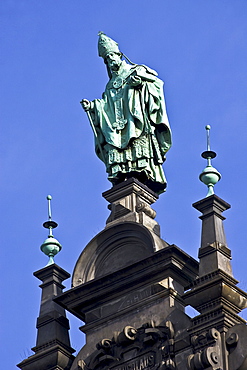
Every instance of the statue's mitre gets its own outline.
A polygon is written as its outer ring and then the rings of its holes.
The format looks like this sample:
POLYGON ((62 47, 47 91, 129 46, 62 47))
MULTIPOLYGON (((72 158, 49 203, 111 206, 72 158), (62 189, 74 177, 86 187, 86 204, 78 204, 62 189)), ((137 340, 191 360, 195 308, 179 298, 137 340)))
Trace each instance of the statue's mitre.
POLYGON ((99 32, 98 48, 98 52, 99 56, 105 59, 106 55, 110 52, 121 53, 118 47, 118 45, 114 40, 107 36, 102 32, 99 32))

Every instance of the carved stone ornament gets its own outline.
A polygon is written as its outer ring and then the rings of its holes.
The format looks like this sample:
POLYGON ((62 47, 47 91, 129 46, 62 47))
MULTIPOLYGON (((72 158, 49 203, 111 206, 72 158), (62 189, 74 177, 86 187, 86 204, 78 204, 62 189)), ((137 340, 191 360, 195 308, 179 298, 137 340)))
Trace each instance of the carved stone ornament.
POLYGON ((156 327, 153 321, 145 324, 139 329, 129 326, 124 327, 123 331, 119 333, 115 333, 112 339, 102 339, 96 346, 96 351, 91 354, 86 360, 78 360, 78 370, 89 370, 100 369, 105 370, 109 369, 114 370, 141 370, 148 369, 175 370, 176 368, 174 360, 174 331, 172 323, 170 321, 166 321, 164 326, 158 326, 156 327))
POLYGON ((189 355, 187 359, 187 368, 190 370, 204 370, 202 369, 218 370, 223 369, 223 363, 221 347, 221 335, 216 329, 212 328, 212 329, 197 336, 193 336, 191 339, 191 343, 194 349, 194 354, 189 355))
POLYGON ((228 353, 228 362, 229 370, 247 370, 247 328, 246 324, 238 324, 229 329, 226 335, 226 346, 228 353))
POLYGON ((139 202, 138 204, 137 202, 136 211, 139 212, 144 212, 145 214, 153 219, 156 217, 156 211, 155 211, 147 204, 143 202, 139 202))

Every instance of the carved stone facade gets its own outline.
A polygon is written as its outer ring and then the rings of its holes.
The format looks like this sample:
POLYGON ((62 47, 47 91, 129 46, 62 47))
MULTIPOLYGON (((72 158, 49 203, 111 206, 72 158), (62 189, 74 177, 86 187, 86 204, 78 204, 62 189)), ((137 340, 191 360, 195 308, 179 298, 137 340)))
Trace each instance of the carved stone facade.
MULTIPOLYGON (((247 305, 247 294, 238 288, 231 269, 231 252, 227 245, 223 225, 222 212, 231 206, 214 194, 194 204, 194 207, 202 213, 202 242, 199 251, 199 263, 175 245, 171 245, 160 238, 160 226, 155 220, 156 212, 150 207, 159 196, 135 179, 130 179, 102 194, 109 203, 110 214, 105 229, 93 238, 84 249, 76 262, 72 279, 72 288, 62 293, 47 297, 51 307, 56 308, 59 316, 64 316, 61 320, 57 317, 52 321, 61 325, 65 320, 64 308, 85 323, 80 329, 86 334, 86 342, 75 358, 71 354, 72 350, 67 339, 62 346, 66 351, 66 366, 48 367, 45 349, 42 353, 44 365, 40 362, 35 365, 35 354, 18 365, 21 369, 40 370, 143 370, 147 369, 174 370, 247 370, 247 323, 238 315, 247 305), (192 318, 185 313, 185 308, 188 304, 198 310, 198 315, 192 318), (31 367, 25 365, 32 363, 31 367)), ((38 337, 45 346, 45 334, 38 324, 38 337)), ((61 337, 67 337, 68 325, 61 337)))
POLYGON ((157 368, 157 363, 161 369, 175 369, 174 356, 174 329, 172 323, 169 321, 165 322, 163 326, 155 327, 155 325, 152 321, 142 325, 142 327, 138 329, 127 325, 120 333, 116 333, 112 339, 102 339, 96 346, 97 349, 85 361, 81 360, 77 363, 80 370, 107 369, 121 370, 132 369, 138 369, 157 368))

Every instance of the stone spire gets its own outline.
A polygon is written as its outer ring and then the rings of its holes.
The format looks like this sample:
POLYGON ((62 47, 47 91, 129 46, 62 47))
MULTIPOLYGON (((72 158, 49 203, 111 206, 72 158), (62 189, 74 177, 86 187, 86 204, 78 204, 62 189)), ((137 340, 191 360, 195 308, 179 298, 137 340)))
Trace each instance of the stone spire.
MULTIPOLYGON (((20 369, 27 370, 52 370, 69 369, 74 358, 72 354, 74 351, 70 344, 69 331, 69 323, 64 309, 52 300, 63 292, 64 285, 61 283, 71 275, 54 263, 53 256, 61 249, 60 244, 51 236, 42 244, 41 249, 46 248, 44 253, 49 255, 50 259, 47 266, 35 272, 33 275, 43 282, 40 286, 42 293, 39 316, 37 320, 37 335, 36 346, 32 349, 35 353, 17 365, 20 369)), ((49 225, 44 222, 44 227, 53 228, 57 226, 55 222, 51 220, 51 215, 49 210, 49 225)), ((51 200, 50 195, 46 199, 51 200)), ((50 202, 49 209, 50 211, 50 202)))
POLYGON ((230 208, 230 205, 214 194, 193 204, 194 208, 201 212, 202 227, 201 244, 198 255, 199 259, 199 277, 186 289, 190 289, 183 296, 185 303, 195 308, 200 313, 191 319, 192 325, 188 331, 191 337, 191 344, 193 348, 194 354, 188 357, 188 369, 192 370, 197 369, 208 369, 212 370, 217 369, 236 370, 241 368, 236 366, 238 359, 242 358, 241 365, 247 355, 247 351, 242 350, 247 338, 247 331, 246 322, 242 317, 238 315, 243 309, 247 307, 247 293, 243 291, 236 286, 238 282, 233 276, 231 264, 231 250, 227 247, 223 223, 224 218, 221 213, 230 208), (195 367, 197 363, 202 367, 195 367))
POLYGON ((223 329, 228 328, 240 322, 246 322, 242 318, 237 315, 241 310, 247 307, 247 294, 236 286, 238 282, 233 276, 231 264, 231 251, 227 246, 223 223, 224 218, 221 213, 230 208, 230 205, 214 194, 193 204, 194 208, 201 212, 202 227, 201 244, 198 255, 200 261, 199 266, 199 276, 190 287, 191 288, 184 296, 186 303, 196 308, 201 314, 193 319, 196 325, 204 327, 208 322, 212 327, 212 320, 216 322, 218 327, 223 329))
MULTIPOLYGON (((199 276, 188 288, 183 297, 187 305, 194 307, 200 313, 192 319, 192 326, 189 330, 191 337, 191 341, 195 355, 190 356, 188 362, 189 364, 188 369, 226 369, 228 370, 237 369, 237 367, 228 367, 227 352, 231 346, 237 346, 237 341, 231 343, 229 329, 237 331, 236 325, 246 323, 244 319, 239 316, 240 311, 247 307, 247 294, 236 286, 238 282, 233 276, 231 264, 231 251, 227 245, 223 222, 224 218, 221 213, 230 208, 229 204, 214 194, 213 187, 213 182, 209 180, 208 182, 202 181, 208 185, 209 192, 205 198, 193 204, 193 207, 203 214, 199 217, 202 221, 201 243, 198 254, 199 260, 199 276), (208 345, 207 351, 214 351, 208 358, 206 362, 201 354, 205 352, 208 345), (196 367, 199 362, 201 367, 196 367), (209 368, 205 365, 213 365, 209 368), (213 342, 214 346, 210 347, 213 342)), ((218 171, 208 166, 208 178, 212 175, 216 179, 218 171)), ((207 153, 204 158, 209 157, 210 152, 208 149, 207 153)), ((245 335, 242 336, 246 338, 246 328, 244 328, 245 335)), ((236 358, 236 350, 233 357, 236 358)), ((241 338, 243 344, 245 339, 241 338)), ((200 177, 205 173, 205 169, 200 177)))

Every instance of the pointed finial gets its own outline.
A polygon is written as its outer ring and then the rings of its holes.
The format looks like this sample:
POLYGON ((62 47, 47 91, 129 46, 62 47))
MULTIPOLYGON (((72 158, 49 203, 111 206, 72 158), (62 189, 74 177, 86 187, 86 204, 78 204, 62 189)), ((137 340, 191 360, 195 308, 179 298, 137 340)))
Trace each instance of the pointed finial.
POLYGON ((207 197, 213 194, 214 194, 214 185, 221 179, 221 175, 211 164, 211 160, 216 157, 216 153, 210 149, 210 131, 211 127, 210 125, 206 125, 205 127, 207 135, 207 150, 202 153, 201 156, 206 159, 207 159, 207 166, 202 172, 199 177, 200 181, 201 181, 206 185, 208 186, 208 192, 206 196, 207 197))
POLYGON ((205 127, 207 134, 207 151, 210 151, 210 132, 211 126, 210 125, 206 125, 205 127))
POLYGON ((50 195, 47 196, 48 204, 48 221, 44 222, 43 224, 44 228, 45 228, 49 229, 49 233, 48 237, 40 247, 43 253, 49 256, 49 261, 47 265, 46 266, 50 265, 54 263, 54 256, 60 251, 62 247, 60 243, 53 237, 52 230, 58 226, 56 222, 52 220, 51 204, 52 196, 50 195))
POLYGON ((48 195, 46 199, 48 200, 48 221, 44 222, 43 225, 44 228, 48 228, 50 230, 50 234, 52 237, 52 229, 56 228, 59 225, 54 221, 52 221, 51 204, 52 196, 50 195, 48 195))

